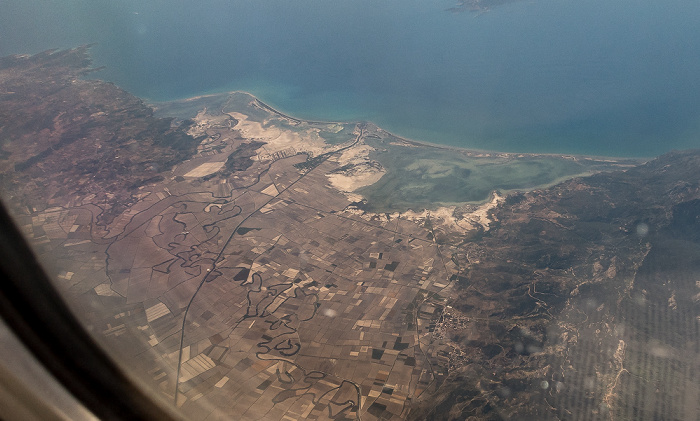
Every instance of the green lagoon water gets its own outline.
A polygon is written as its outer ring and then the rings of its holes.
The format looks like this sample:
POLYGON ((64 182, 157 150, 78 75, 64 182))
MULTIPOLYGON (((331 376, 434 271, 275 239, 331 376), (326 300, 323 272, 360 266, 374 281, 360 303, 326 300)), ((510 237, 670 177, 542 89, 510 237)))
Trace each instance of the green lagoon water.
POLYGON ((648 0, 531 0, 501 6, 482 14, 447 12, 454 3, 444 0, 356 0, 336 3, 307 0, 153 0, 4 0, 0 17, 0 54, 25 53, 97 42, 93 49, 95 64, 108 66, 96 76, 111 81, 152 102, 232 90, 246 90, 287 114, 314 120, 368 120, 396 134, 413 139, 467 148, 519 152, 572 153, 619 156, 652 156, 674 149, 700 147, 700 24, 700 2, 693 0, 652 1, 648 0))
POLYGON ((493 191, 527 190, 552 184, 566 178, 587 173, 593 168, 586 163, 556 156, 536 155, 516 157, 494 155, 487 157, 477 157, 469 156, 456 150, 436 147, 409 147, 394 145, 386 141, 369 141, 377 149, 372 158, 379 160, 387 171, 380 180, 369 186, 356 190, 369 201, 366 206, 370 211, 385 212, 428 209, 461 204, 465 202, 481 202, 487 199, 493 191))

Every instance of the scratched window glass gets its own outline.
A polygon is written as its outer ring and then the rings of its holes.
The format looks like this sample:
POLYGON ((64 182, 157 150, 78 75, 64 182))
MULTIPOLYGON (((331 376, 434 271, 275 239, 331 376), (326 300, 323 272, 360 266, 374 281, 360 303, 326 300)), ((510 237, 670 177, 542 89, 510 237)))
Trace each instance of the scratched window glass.
POLYGON ((472 0, 236 1, 150 1, 8 0, 0 17, 0 196, 65 299, 86 328, 120 365, 188 419, 281 420, 697 420, 700 415, 700 166, 699 1, 656 2, 472 0))

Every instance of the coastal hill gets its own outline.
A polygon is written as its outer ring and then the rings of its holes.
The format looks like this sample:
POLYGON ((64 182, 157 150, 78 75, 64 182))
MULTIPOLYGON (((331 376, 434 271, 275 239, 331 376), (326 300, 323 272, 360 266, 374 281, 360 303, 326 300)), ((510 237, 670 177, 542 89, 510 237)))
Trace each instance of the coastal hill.
POLYGON ((462 237, 447 237, 460 271, 458 284, 436 324, 442 355, 439 366, 446 369, 446 380, 426 394, 411 414, 413 419, 460 419, 477 415, 476 419, 567 419, 575 415, 595 419, 689 419, 699 412, 697 378, 700 339, 697 316, 700 312, 700 286, 697 275, 700 268, 700 151, 672 152, 628 171, 603 174, 568 181, 545 190, 511 195, 491 213, 495 221, 480 239, 464 244, 462 237))
POLYGON ((0 171, 3 175, 4 199, 32 210, 42 210, 61 203, 61 198, 69 197, 74 201, 89 197, 92 202, 106 204, 105 213, 101 216, 107 223, 134 203, 133 191, 144 184, 162 179, 160 174, 193 154, 202 138, 196 139, 186 134, 186 127, 171 127, 171 119, 154 118, 152 109, 137 98, 112 84, 83 78, 91 72, 88 46, 70 50, 49 51, 33 56, 11 56, 0 59, 0 139, 0 171))
POLYGON ((283 114, 248 93, 232 92, 149 105, 112 84, 85 77, 91 71, 87 46, 74 49, 0 59, 0 192, 58 287, 87 328, 116 359, 191 419, 285 420, 289 419, 384 420, 415 419, 686 419, 698 413, 700 265, 700 151, 672 152, 649 161, 563 155, 519 154, 457 149, 402 139, 368 122, 311 122, 283 114))

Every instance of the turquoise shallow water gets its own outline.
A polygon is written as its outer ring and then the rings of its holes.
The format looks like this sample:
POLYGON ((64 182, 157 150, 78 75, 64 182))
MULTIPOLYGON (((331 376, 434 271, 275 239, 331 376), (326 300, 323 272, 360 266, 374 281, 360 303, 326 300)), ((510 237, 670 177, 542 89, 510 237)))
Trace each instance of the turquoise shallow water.
POLYGON ((7 0, 0 16, 0 55, 97 42, 93 50, 96 64, 108 67, 97 76, 115 82, 139 96, 156 101, 230 90, 248 90, 282 111, 304 118, 334 120, 369 120, 397 134, 411 138, 462 147, 505 151, 632 156, 653 156, 672 149, 700 147, 700 48, 699 2, 692 0, 651 1, 567 0, 525 0, 480 14, 446 12, 453 3, 442 0, 355 0, 347 2, 327 2, 307 0, 204 0, 200 2, 181 0, 51 0, 7 0))

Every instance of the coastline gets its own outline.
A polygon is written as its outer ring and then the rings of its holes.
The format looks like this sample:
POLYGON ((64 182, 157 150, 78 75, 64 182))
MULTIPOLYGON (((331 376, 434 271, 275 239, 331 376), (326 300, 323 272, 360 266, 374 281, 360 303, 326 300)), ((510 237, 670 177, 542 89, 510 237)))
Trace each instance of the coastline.
POLYGON ((244 138, 265 143, 251 159, 264 161, 274 157, 304 154, 310 157, 332 154, 342 144, 344 153, 329 159, 338 163, 339 168, 326 175, 327 182, 354 202, 362 202, 361 209, 366 212, 375 213, 435 210, 439 208, 481 205, 489 201, 493 193, 506 194, 545 189, 570 179, 606 171, 623 170, 644 163, 645 159, 550 153, 520 153, 483 150, 434 143, 401 137, 370 122, 356 121, 329 121, 307 120, 285 113, 262 101, 250 92, 237 90, 223 93, 206 94, 184 99, 153 104, 156 114, 184 119, 194 119, 203 128, 218 114, 225 114, 236 121, 235 126, 244 138))
POLYGON ((144 99, 145 104, 157 110, 160 106, 173 103, 188 103, 238 94, 244 94, 250 96, 261 108, 282 118, 299 124, 303 123, 311 125, 346 124, 368 123, 381 132, 401 142, 418 147, 424 147, 470 154, 474 154, 478 157, 491 155, 505 158, 542 157, 555 157, 565 159, 585 159, 603 162, 617 163, 621 161, 635 162, 634 166, 648 161, 656 157, 635 157, 564 153, 532 152, 518 152, 502 151, 450 145, 415 139, 402 136, 385 129, 371 121, 353 120, 315 120, 294 117, 291 112, 281 111, 274 105, 262 100, 251 92, 243 90, 234 90, 222 92, 206 93, 190 97, 164 101, 153 101, 149 99, 144 99))

